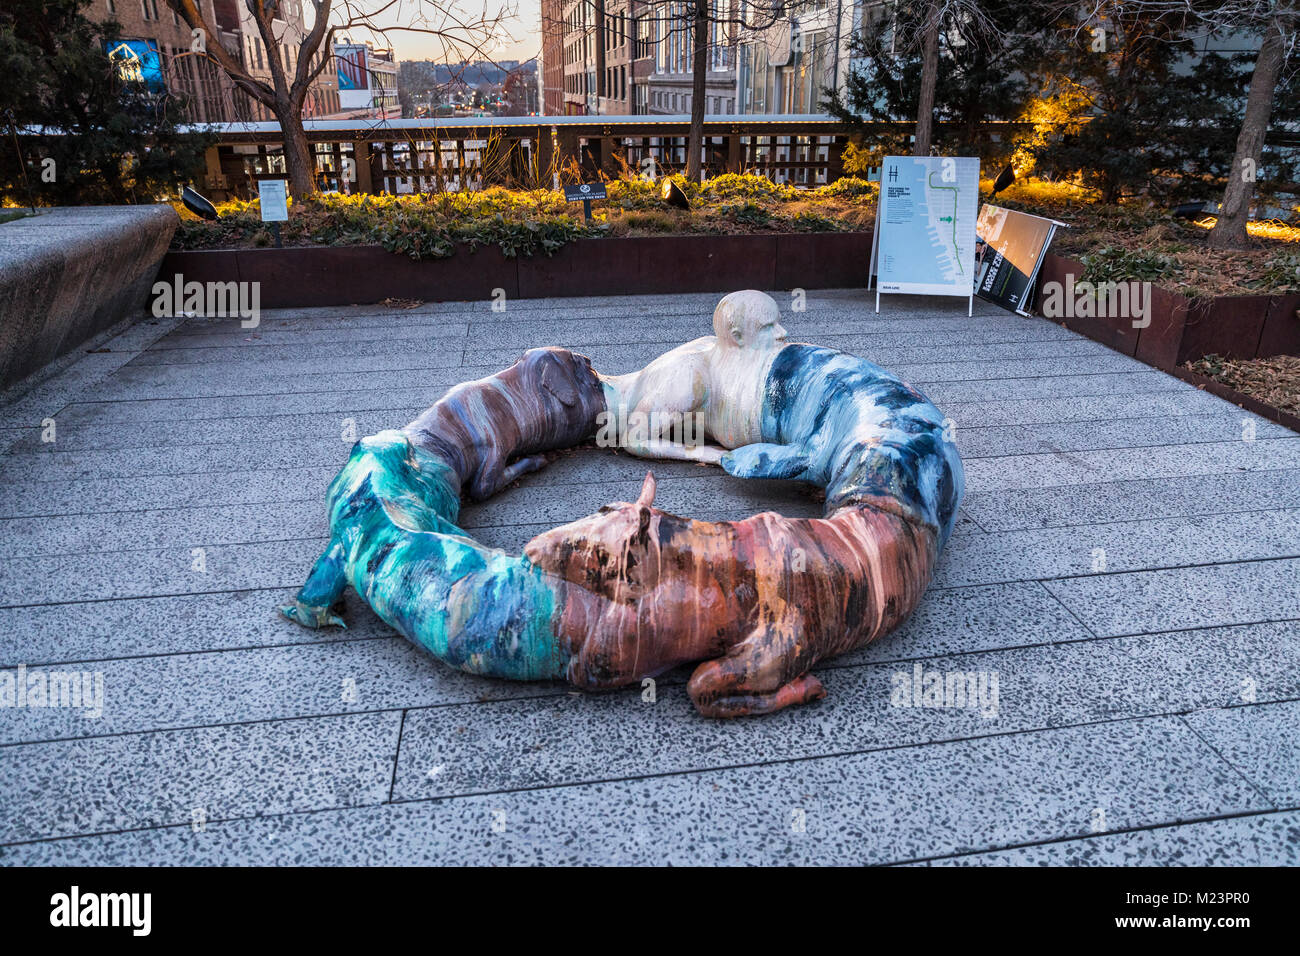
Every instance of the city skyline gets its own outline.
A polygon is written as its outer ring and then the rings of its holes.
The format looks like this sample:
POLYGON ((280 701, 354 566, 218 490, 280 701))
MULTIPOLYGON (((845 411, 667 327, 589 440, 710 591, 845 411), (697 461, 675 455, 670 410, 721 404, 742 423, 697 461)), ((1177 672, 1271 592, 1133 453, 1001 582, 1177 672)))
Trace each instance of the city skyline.
MULTIPOLYGON (((500 31, 484 54, 494 60, 528 60, 541 55, 540 10, 539 0, 506 0, 502 2, 487 0, 482 9, 491 11, 505 11, 504 30, 500 31)), ((399 6, 392 16, 376 16, 377 25, 390 26, 390 32, 385 35, 370 37, 372 44, 392 47, 397 60, 431 60, 439 62, 458 61, 460 56, 448 56, 441 41, 435 37, 420 33, 401 30, 399 26, 410 21, 413 10, 418 9, 418 3, 408 8, 399 6)), ((464 12, 477 14, 478 8, 471 4, 460 4, 464 12)), ((469 55, 470 60, 484 57, 469 55)), ((365 39, 363 34, 353 39, 365 39)))

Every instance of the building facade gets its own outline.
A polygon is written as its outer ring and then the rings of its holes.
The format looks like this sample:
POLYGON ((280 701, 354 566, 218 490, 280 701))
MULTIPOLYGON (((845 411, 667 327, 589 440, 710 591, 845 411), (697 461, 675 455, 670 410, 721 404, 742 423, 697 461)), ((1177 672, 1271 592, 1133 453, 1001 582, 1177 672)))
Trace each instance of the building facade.
MULTIPOLYGON (((547 115, 686 115, 692 112, 694 93, 693 1, 689 0, 542 0, 542 106, 547 115)), ((826 88, 842 89, 850 71, 850 41, 863 6, 862 0, 795 0, 777 5, 777 0, 710 0, 709 38, 704 111, 708 115, 821 113, 826 88)))
MULTIPOLYGON (((88 14, 93 20, 116 20, 121 26, 122 40, 110 52, 121 69, 137 71, 146 82, 157 82, 186 101, 187 118, 196 122, 260 121, 274 119, 269 110, 235 86, 220 66, 202 53, 205 45, 217 42, 238 59, 252 77, 271 83, 268 50, 246 5, 236 0, 196 0, 205 22, 215 26, 217 37, 196 36, 189 26, 162 0, 92 0, 88 14)), ((273 21, 278 50, 289 73, 296 69, 300 44, 307 31, 302 0, 280 0, 280 17, 273 21)), ((339 111, 337 76, 326 68, 313 83, 303 107, 304 116, 321 116, 339 111)))
MULTIPOLYGON (((693 38, 693 4, 685 2, 642 2, 637 21, 638 49, 637 114, 691 114, 693 106, 694 43, 693 38)), ((736 57, 738 30, 733 21, 737 15, 739 0, 710 0, 709 40, 704 109, 706 115, 727 115, 735 113, 737 88, 736 57)))
POLYGON ((540 6, 542 47, 538 65, 539 82, 541 89, 541 114, 546 115, 565 115, 564 93, 565 83, 564 0, 541 0, 540 6))
POLYGON ((860 4, 843 0, 798 0, 788 6, 788 14, 772 25, 749 30, 742 28, 737 51, 737 114, 812 114, 825 112, 821 105, 827 89, 844 89, 850 70, 850 42, 861 15, 860 4))

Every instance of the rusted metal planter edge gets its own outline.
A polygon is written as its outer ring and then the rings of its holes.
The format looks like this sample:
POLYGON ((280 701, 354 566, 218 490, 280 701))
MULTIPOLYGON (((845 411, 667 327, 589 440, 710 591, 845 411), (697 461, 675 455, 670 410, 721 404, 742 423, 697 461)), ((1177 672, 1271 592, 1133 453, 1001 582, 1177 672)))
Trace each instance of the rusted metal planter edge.
MULTIPOLYGON (((1191 298, 1161 286, 1153 286, 1150 321, 1145 328, 1133 329, 1131 317, 1044 317, 1167 372, 1215 352, 1244 360, 1281 354, 1300 355, 1300 294, 1231 295, 1208 298, 1191 298)), ((1049 253, 1042 266, 1034 307, 1043 316, 1043 287, 1049 281, 1064 282, 1068 275, 1080 280, 1085 268, 1079 260, 1049 253)))
POLYGON ((460 247, 451 258, 416 260, 373 246, 170 251, 160 265, 159 278, 171 282, 177 274, 185 281, 259 282, 261 309, 375 304, 387 298, 410 298, 429 302, 493 300, 503 291, 507 298, 528 298, 728 291, 749 287, 763 289, 865 287, 872 239, 871 232, 674 236, 583 239, 566 244, 550 256, 506 257, 496 246, 460 247))

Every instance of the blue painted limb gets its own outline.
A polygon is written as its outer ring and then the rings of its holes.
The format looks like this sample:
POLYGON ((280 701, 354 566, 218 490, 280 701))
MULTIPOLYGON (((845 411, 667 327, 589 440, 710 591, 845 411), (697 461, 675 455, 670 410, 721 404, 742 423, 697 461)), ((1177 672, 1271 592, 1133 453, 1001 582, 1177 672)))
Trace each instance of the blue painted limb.
POLYGON ((803 446, 796 444, 784 445, 768 443, 755 443, 732 450, 723 455, 720 464, 725 471, 736 477, 751 478, 791 479, 797 477, 807 469, 810 459, 803 446))
POLYGON ((345 571, 346 552, 342 541, 333 538, 326 550, 317 560, 306 582, 295 597, 295 604, 281 607, 281 612, 285 617, 307 627, 316 628, 331 625, 347 627, 342 618, 330 610, 340 600, 347 582, 345 571))

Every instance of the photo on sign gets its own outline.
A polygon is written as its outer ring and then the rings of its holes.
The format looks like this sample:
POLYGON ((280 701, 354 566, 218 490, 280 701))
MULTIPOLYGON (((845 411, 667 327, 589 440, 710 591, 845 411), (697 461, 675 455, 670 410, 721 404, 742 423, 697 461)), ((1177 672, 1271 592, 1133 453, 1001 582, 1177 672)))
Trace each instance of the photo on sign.
POLYGON ((976 227, 979 243, 976 294, 981 298, 1023 315, 1029 315, 1028 306, 1032 303, 1034 282, 1056 229, 1061 224, 1052 220, 985 203, 981 208, 976 227))

